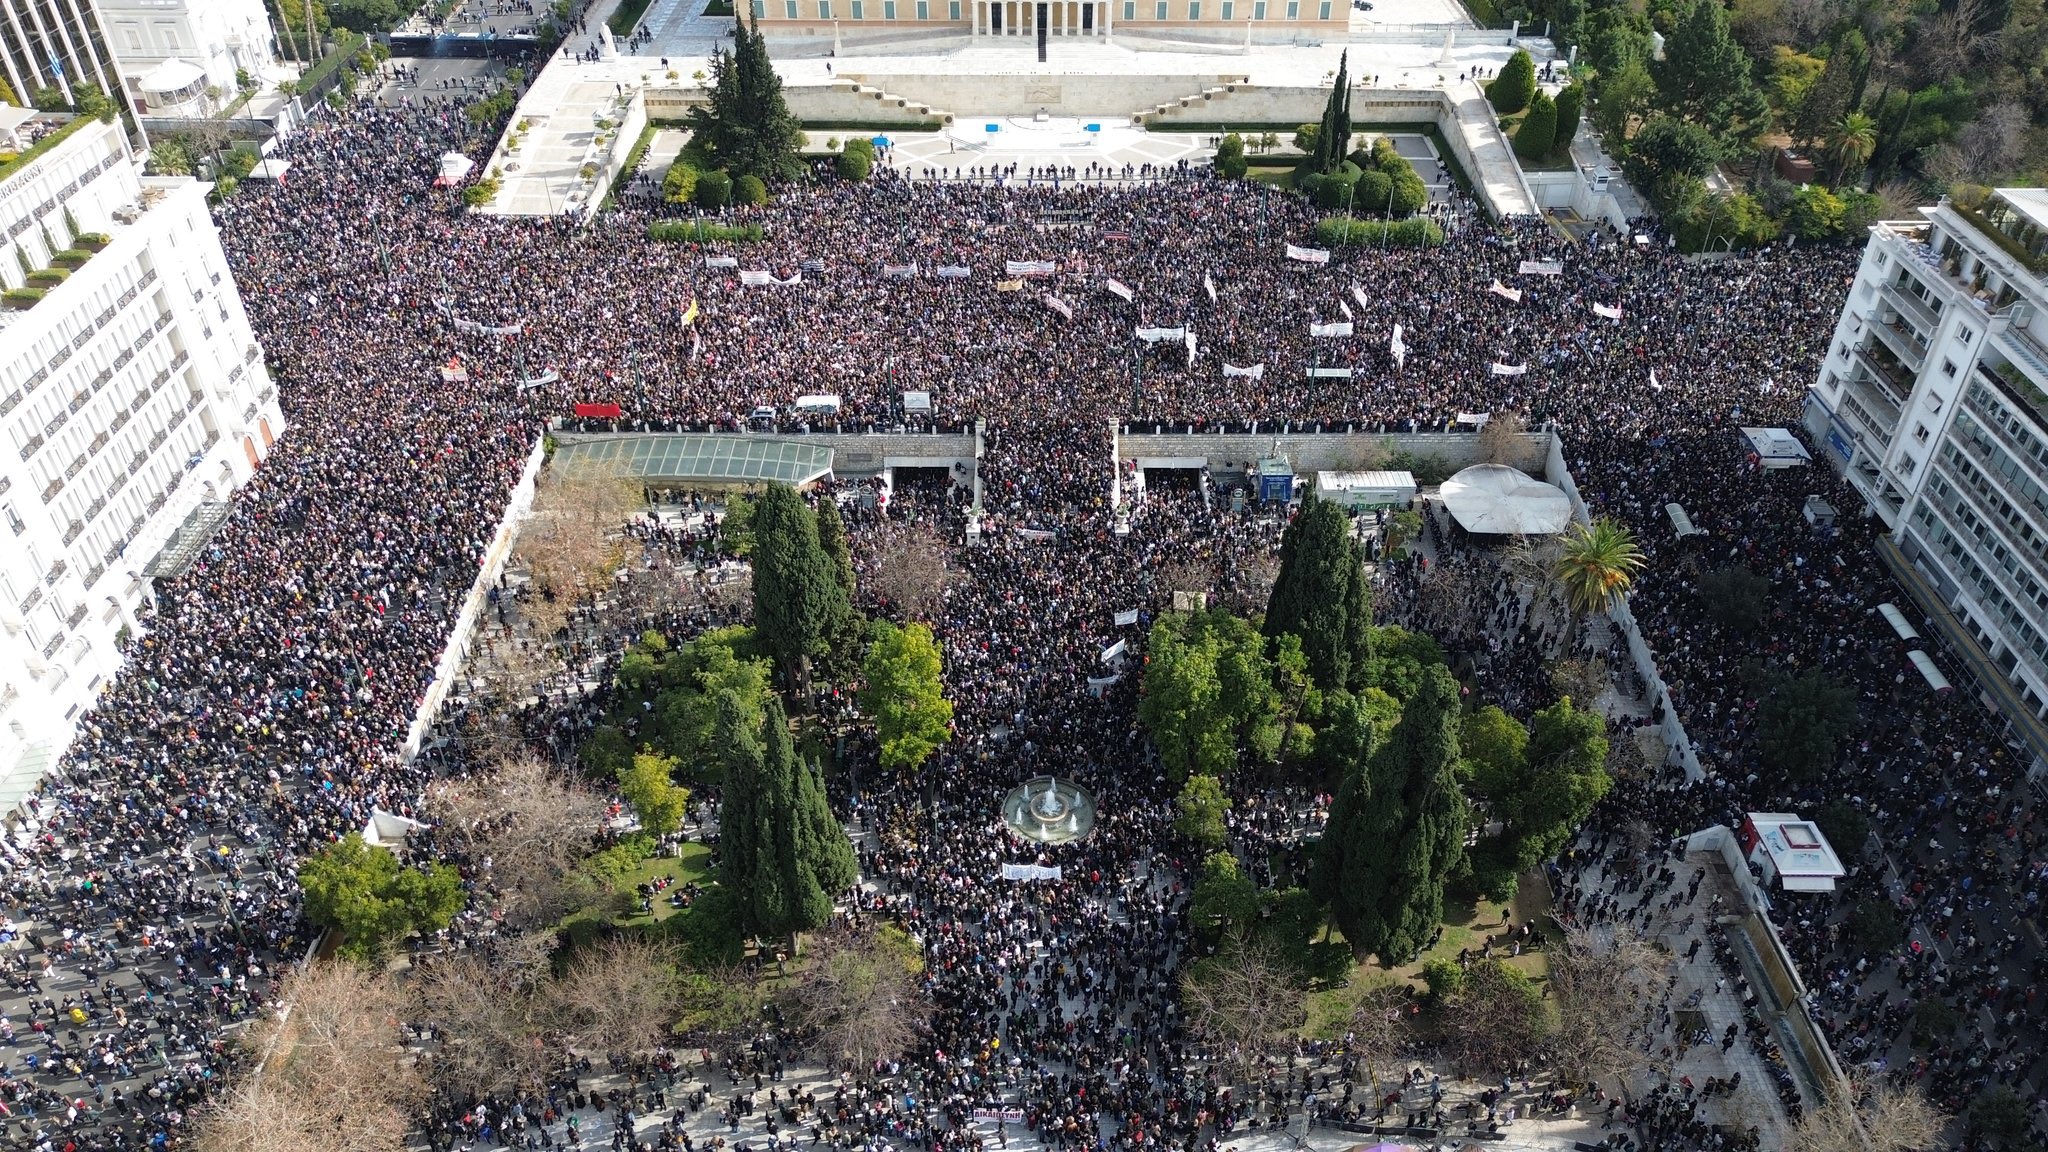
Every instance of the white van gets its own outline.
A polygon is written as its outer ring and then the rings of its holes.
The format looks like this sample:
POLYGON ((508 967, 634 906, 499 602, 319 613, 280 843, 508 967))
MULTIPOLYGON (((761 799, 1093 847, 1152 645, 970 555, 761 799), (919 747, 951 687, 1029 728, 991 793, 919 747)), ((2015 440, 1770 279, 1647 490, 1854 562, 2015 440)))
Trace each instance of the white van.
POLYGON ((750 424, 769 425, 775 423, 779 411, 773 405, 758 405, 753 409, 748 418, 750 424))
POLYGON ((841 398, 836 394, 813 394, 797 396, 792 409, 793 413, 800 417, 813 418, 835 416, 841 411, 841 398))

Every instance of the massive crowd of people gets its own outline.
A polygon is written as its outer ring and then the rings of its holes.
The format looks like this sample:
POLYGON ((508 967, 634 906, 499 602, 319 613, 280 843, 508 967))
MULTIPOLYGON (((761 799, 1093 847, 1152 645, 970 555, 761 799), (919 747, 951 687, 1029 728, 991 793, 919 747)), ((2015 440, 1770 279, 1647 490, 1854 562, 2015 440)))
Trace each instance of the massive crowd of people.
MULTIPOLYGON (((1921 1082, 1950 1108, 1999 1080, 2031 1099, 2042 1030, 2031 926, 2048 872, 2025 814, 2024 764, 1982 712, 1922 692, 1873 607, 1895 598, 1856 518, 1818 534, 1798 514, 1809 491, 1855 506, 1824 468, 1766 473, 1748 463, 1736 424, 1791 424, 1832 327, 1856 254, 1804 247, 1698 266, 1630 236, 1568 242, 1543 222, 1469 223, 1434 248, 1338 250, 1325 266, 1288 259, 1286 244, 1311 245, 1309 209, 1268 189, 1187 174, 1153 184, 1008 186, 895 180, 799 187, 744 215, 765 228, 755 245, 650 243, 646 208, 624 207, 587 225, 467 214, 430 185, 442 152, 489 150, 455 102, 424 97, 402 108, 357 106, 286 141, 293 179, 243 191, 219 210, 222 234, 292 423, 192 572, 157 589, 159 610, 60 767, 26 807, 31 833, 7 844, 11 996, 1 1026, 0 1124, 19 1147, 123 1150, 176 1144, 195 1105, 229 1069, 224 1040, 310 942, 290 872, 296 859, 383 809, 415 812, 430 768, 397 752, 532 440, 577 402, 619 403, 623 426, 743 426, 754 408, 832 392, 847 428, 902 424, 901 393, 929 391, 936 424, 988 421, 981 545, 961 547, 962 501, 944 496, 898 502, 950 531, 958 579, 935 614, 959 734, 935 771, 834 792, 860 818, 875 910, 900 918, 925 942, 938 1011, 911 1066, 922 1098, 843 1107, 846 1145, 883 1138, 946 1149, 974 1144, 969 1110, 1009 1103, 1047 1144, 1132 1149, 1255 1122, 1304 1073, 1234 1097, 1180 1018, 1171 976, 1183 959, 1184 848, 1170 832, 1171 798, 1135 720, 1137 626, 1116 626, 1115 612, 1163 606, 1166 567, 1206 574, 1226 600, 1268 570, 1279 521, 1201 490, 1154 484, 1120 535, 1111 520, 1111 422, 1445 429, 1460 413, 1520 410, 1557 428, 1585 499, 1633 526, 1651 556, 1634 605, 1711 780, 1633 788, 1595 814, 1594 832, 1646 821, 1661 837, 1732 819, 1742 808, 1797 809, 1852 795, 1879 831, 1897 889, 1864 862, 1841 896, 1790 899, 1780 921, 1845 1056, 1921 1082), (1757 766, 1749 658, 1822 669, 1855 686, 1864 708, 1857 743, 1821 782, 1794 787, 1757 766), (1106 825, 1081 844, 1038 850, 1005 839, 993 801, 1019 780, 1050 771, 1094 789, 1106 825), (1713 624, 1691 587, 1702 570, 1739 562, 1771 581, 1766 627, 1738 636, 1713 624), (1891 898, 1916 931, 1915 944, 1870 951, 1836 930, 1846 900, 1891 898), (1902 1006, 1942 996, 1962 1010, 1957 1033, 1914 1050, 1902 1006), (1064 868, 1057 882, 1004 882, 999 867, 1026 855, 1064 868), (1663 508, 1675 500, 1706 536, 1674 543, 1663 508), (1182 326, 1195 342, 1135 340, 1135 328, 1182 326), (1135 650, 1115 682, 1100 655, 1118 639, 1135 650), (1355 337, 1312 338, 1308 325, 1350 318, 1355 337), (1013 277, 1006 261, 1054 261, 1052 277, 1013 277), (522 330, 517 338, 457 330, 451 318, 522 330), (459 355, 469 381, 444 385, 436 370, 459 355), (1523 260, 1557 260, 1558 274, 1521 274, 1523 260)), ((1487 675, 1518 714, 1546 702, 1538 642, 1489 652, 1487 675)), ((1423 571, 1388 573, 1395 612, 1420 611, 1423 571)), ((1286 843, 1293 819, 1242 817, 1239 835, 1286 843)), ((850 515, 862 564, 873 564, 881 514, 850 515)), ((1511 636, 1526 623, 1511 610, 1469 638, 1511 636)))

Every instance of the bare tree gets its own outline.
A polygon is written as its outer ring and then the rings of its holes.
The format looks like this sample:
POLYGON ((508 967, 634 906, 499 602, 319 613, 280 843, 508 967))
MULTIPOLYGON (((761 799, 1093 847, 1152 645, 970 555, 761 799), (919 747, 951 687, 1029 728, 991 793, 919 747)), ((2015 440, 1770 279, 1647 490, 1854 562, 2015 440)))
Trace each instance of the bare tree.
POLYGON ((859 588, 880 602, 899 611, 906 620, 930 621, 944 601, 947 590, 961 575, 950 565, 948 543, 937 527, 921 520, 899 525, 890 520, 882 530, 872 535, 864 564, 860 564, 859 588))
POLYGON ((698 971, 685 971, 682 976, 679 1031, 723 1036, 743 1032, 757 1025, 768 999, 758 965, 734 964, 698 971))
POLYGON ((1922 199, 1912 186, 1902 181, 1893 180, 1879 186, 1874 190, 1880 201, 1880 218, 1887 220, 1906 219, 1912 217, 1913 209, 1920 204, 1922 199))
POLYGON ((1674 959, 1668 951, 1636 935, 1629 927, 1598 926, 1570 928, 1562 945, 1549 951, 1549 984, 1560 1023, 1553 1042, 1554 1059, 1560 1072, 1571 1082, 1596 1083, 1604 1079, 1617 1082, 1626 1094, 1630 1073, 1642 1066, 1641 1038, 1667 998, 1674 959))
POLYGON ((1478 434, 1479 462, 1520 467, 1530 454, 1530 450, 1520 438, 1528 429, 1528 421, 1522 413, 1510 410, 1494 412, 1478 434))
POLYGON ((1225 559, 1221 581, 1224 591, 1219 598, 1230 610, 1247 615, 1265 611, 1278 570, 1278 553, 1272 549, 1258 549, 1242 555, 1231 555, 1225 559))
POLYGON ((532 756, 526 755, 503 761, 476 776, 437 783, 429 794, 429 812, 477 864, 480 882, 497 896, 496 912, 513 929, 556 920, 589 894, 569 881, 577 864, 603 829, 607 802, 532 756))
POLYGON ((1366 989, 1353 1008, 1349 1023, 1349 1048, 1366 1074, 1375 1096, 1379 1093, 1378 1066, 1396 1062, 1408 1035, 1408 1020, 1412 997, 1408 987, 1389 980, 1380 980, 1366 989))
POLYGON ((430 1049, 428 1071, 437 1084, 459 1094, 485 1095, 538 1085, 557 1063, 557 1050, 538 1013, 534 989, 546 971, 535 973, 493 966, 478 954, 436 956, 418 967, 412 985, 418 1019, 437 1030, 436 1043, 430 1049))
POLYGON ((1446 1045, 1462 1073, 1483 1076, 1504 1072, 1534 1055, 1549 1033, 1549 1021, 1538 992, 1523 974, 1495 959, 1476 962, 1468 969, 1464 986, 1454 999, 1445 1030, 1446 1045))
POLYGON ((257 1063, 201 1114, 199 1146, 243 1152, 396 1152, 405 1147, 410 1108, 425 1095, 399 1027, 404 1001, 388 974, 343 962, 321 962, 295 972, 279 985, 278 1008, 263 1018, 248 1035, 257 1063))
POLYGON ((1961 149, 1968 172, 1986 180, 2010 170, 2021 154, 2030 119, 2025 109, 2014 101, 2003 101, 1985 109, 1956 135, 1956 144, 1961 149))
POLYGON ((636 937, 615 937, 596 946, 577 952, 565 973, 548 987, 546 997, 552 1015, 573 1044, 586 1050, 621 1055, 636 1055, 653 1049, 669 1035, 680 1006, 681 990, 675 957, 661 946, 636 937))
POLYGON ((643 506, 639 487, 617 478, 550 474, 536 495, 532 514, 520 527, 512 555, 532 579, 531 596, 521 609, 522 615, 537 636, 551 638, 561 631, 575 606, 602 593, 625 557, 625 547, 619 536, 623 525, 643 506))
POLYGON ((1549 673, 1553 689, 1561 696, 1569 696, 1577 707, 1583 709, 1594 709, 1600 697, 1610 686, 1611 682, 1604 660, 1597 656, 1562 660, 1551 666, 1549 673))
POLYGON ((921 948, 898 928, 887 927, 822 936, 813 944, 809 965, 799 977, 786 985, 781 998, 792 1024, 815 1033, 818 1051, 833 1067, 859 1069, 879 1058, 896 1056, 912 1045, 923 1022, 929 1019, 933 1008, 923 989, 921 948))
POLYGON ((1154 568, 1153 590, 1155 603, 1170 605, 1173 592, 1191 592, 1214 593, 1216 581, 1216 567, 1211 558, 1181 555, 1165 560, 1154 568))
POLYGON ((1917 66, 1930 83, 1971 71, 1975 63, 1994 50, 2000 35, 1997 30, 1985 30, 1991 22, 1991 5, 1985 0, 1956 0, 1945 6, 1923 25, 1913 40, 1917 66))
POLYGON ((1298 973, 1281 959, 1271 945, 1261 940, 1229 941, 1215 957, 1200 962, 1180 978, 1181 1001, 1192 1029, 1223 1047, 1222 1062, 1241 1084, 1251 1081, 1273 1043, 1296 1032, 1306 1020, 1304 990, 1298 973))
POLYGON ((1796 1152, 1910 1152, 1934 1146, 1949 1118, 1930 1103, 1916 1086, 1900 1086, 1884 1081, 1854 1080, 1807 1110, 1793 1130, 1788 1146, 1796 1152))

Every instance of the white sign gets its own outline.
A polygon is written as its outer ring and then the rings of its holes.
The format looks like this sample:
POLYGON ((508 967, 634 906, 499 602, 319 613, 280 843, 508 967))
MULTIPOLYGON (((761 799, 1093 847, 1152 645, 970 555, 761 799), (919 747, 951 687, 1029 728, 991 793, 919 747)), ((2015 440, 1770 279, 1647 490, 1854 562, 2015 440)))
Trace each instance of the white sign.
POLYGON ((1068 320, 1073 320, 1073 308, 1066 302, 1053 294, 1047 294, 1042 298, 1047 307, 1061 315, 1068 320))
POLYGON ((1248 367, 1241 367, 1225 363, 1223 367, 1223 376, 1228 377, 1245 377, 1256 380, 1263 377, 1265 365, 1261 362, 1248 367))
POLYGON ((1496 277, 1488 290, 1513 302, 1519 303, 1523 297, 1522 290, 1505 287, 1496 277))
POLYGON ((1217 290, 1212 277, 1207 271, 1204 275, 1204 286, 1208 296, 1213 304, 1217 302, 1217 290))
POLYGON ((1526 364, 1509 365, 1499 362, 1495 362, 1490 365, 1490 374, 1494 376, 1518 376, 1526 373, 1528 369, 1526 364))
POLYGON ((1111 293, 1128 302, 1133 301, 1134 293, 1130 288, 1115 278, 1109 278, 1104 281, 1104 287, 1111 293))
POLYGON ((913 262, 905 265, 894 265, 884 264, 882 270, 884 278, 909 279, 917 277, 919 273, 919 265, 913 262))
POLYGON ((1136 608, 1116 612, 1113 617, 1114 623, 1119 626, 1134 625, 1139 621, 1140 610, 1136 608))
POLYGON ((1184 326, 1171 328, 1135 328, 1135 336, 1147 343, 1156 343, 1164 341, 1184 342, 1188 334, 1188 329, 1184 326))
POLYGON ((1398 322, 1393 329, 1390 345, 1390 351, 1397 363, 1397 367, 1405 368, 1405 360, 1407 349, 1403 339, 1403 328, 1398 322))
POLYGON ((1055 274, 1057 266, 1054 261, 1007 261, 1005 266, 1007 274, 1011 276, 1049 276, 1055 274))
POLYGON ((937 275, 941 278, 955 279, 966 278, 971 275, 971 268, 963 265, 942 266, 937 269, 937 275))
POLYGON ((1308 370, 1307 374, 1308 378, 1352 378, 1353 370, 1349 367, 1316 367, 1308 370))
POLYGON ((1595 314, 1607 319, 1618 320, 1623 316, 1621 307, 1594 303, 1590 307, 1595 314))
POLYGON ((1321 265, 1327 265, 1330 258, 1330 251, 1323 249, 1302 248, 1290 243, 1286 245, 1286 257, 1291 260, 1321 265))
POLYGON ((1023 880, 1032 881, 1043 880, 1060 881, 1064 875, 1060 866, 1044 866, 1033 864, 1013 864, 1007 863, 1002 866, 1002 878, 1006 880, 1023 880))
POLYGON ((1100 660, 1107 665, 1122 655, 1127 649, 1128 645, 1126 640, 1121 639, 1103 650, 1100 655, 1100 660))
POLYGON ((1560 275, 1564 269, 1561 261, 1545 260, 1525 260, 1520 262, 1518 269, 1519 274, 1547 275, 1551 276, 1560 275))
POLYGON ((1347 321, 1324 324, 1310 323, 1310 336, 1315 337, 1346 337, 1353 336, 1354 323, 1347 321))
POLYGON ((738 264, 737 258, 732 256, 714 256, 706 258, 704 266, 711 269, 738 269, 738 264))

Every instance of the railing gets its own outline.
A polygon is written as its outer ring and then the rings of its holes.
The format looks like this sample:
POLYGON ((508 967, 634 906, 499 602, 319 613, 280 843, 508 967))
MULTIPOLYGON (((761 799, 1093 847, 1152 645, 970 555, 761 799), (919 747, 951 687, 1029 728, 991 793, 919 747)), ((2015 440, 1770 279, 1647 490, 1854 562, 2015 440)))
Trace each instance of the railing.
POLYGON ((61 542, 68 547, 84 530, 85 526, 83 522, 75 520, 68 525, 61 542))
POLYGON ((19 453, 21 461, 27 462, 45 441, 45 434, 39 434, 31 437, 21 448, 19 453))
POLYGON ((26 615, 41 603, 44 597, 44 593, 41 587, 35 587, 23 600, 20 607, 21 614, 26 615))
POLYGON ((54 563, 46 574, 44 582, 46 586, 53 586, 68 570, 68 562, 60 558, 54 563))
POLYGON ((0 400, 0 417, 4 417, 20 404, 24 398, 24 393, 18 389, 8 395, 4 400, 0 400))
POLYGON ((42 503, 49 504, 62 489, 65 483, 64 477, 54 478, 41 494, 42 503))
POLYGON ((45 644, 41 652, 42 656, 46 659, 52 659, 64 639, 64 634, 60 633, 51 638, 49 642, 45 644))

